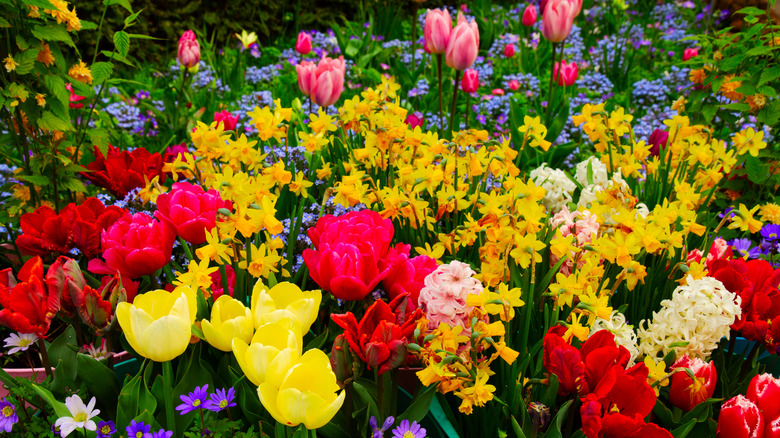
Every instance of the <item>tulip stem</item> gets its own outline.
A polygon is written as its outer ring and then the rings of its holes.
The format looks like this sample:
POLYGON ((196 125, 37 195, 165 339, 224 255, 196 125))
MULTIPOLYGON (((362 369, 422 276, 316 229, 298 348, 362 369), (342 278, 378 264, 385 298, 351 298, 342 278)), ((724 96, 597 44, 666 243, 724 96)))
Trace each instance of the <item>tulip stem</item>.
POLYGON ((438 77, 439 111, 439 123, 440 131, 443 124, 443 110, 442 87, 442 60, 443 54, 437 54, 437 62, 438 70, 437 68, 438 77))
POLYGON ((470 106, 470 94, 468 93, 466 93, 467 97, 466 103, 465 122, 466 129, 468 129, 469 116, 470 106))
POLYGON ((555 66, 557 43, 552 42, 552 51, 551 64, 550 77, 548 91, 547 107, 546 111, 545 124, 549 127, 550 121, 550 116, 552 104, 553 79, 555 66))
POLYGON ((37 341, 41 356, 42 364, 48 377, 52 377, 53 375, 49 358, 44 339, 39 338, 37 341))
POLYGON ((164 394, 166 401, 166 419, 167 425, 173 433, 172 436, 178 436, 176 433, 176 428, 174 411, 173 406, 173 398, 172 394, 173 386, 173 373, 171 361, 162 362, 164 389, 164 394))
POLYGON ((451 107, 451 111, 449 129, 451 133, 455 129, 454 124, 454 119, 456 108, 456 102, 460 78, 459 72, 457 72, 455 76, 455 80, 453 93, 451 107))

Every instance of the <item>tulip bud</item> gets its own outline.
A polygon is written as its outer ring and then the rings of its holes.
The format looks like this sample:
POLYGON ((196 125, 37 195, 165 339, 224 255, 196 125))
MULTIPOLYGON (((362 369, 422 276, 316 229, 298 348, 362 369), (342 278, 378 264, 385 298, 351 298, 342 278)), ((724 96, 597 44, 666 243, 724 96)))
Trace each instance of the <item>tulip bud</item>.
POLYGON ((513 79, 508 82, 508 88, 513 91, 514 91, 518 90, 520 86, 519 81, 513 79))
POLYGON ((436 9, 434 10, 428 10, 426 17, 424 29, 424 37, 425 43, 424 47, 427 53, 440 54, 445 53, 452 30, 452 21, 448 10, 444 9, 436 9))
POLYGON ((773 420, 780 415, 780 379, 775 378, 769 374, 762 374, 754 377, 751 381, 746 394, 748 398, 756 404, 767 420, 773 420))
POLYGON ((300 99, 301 98, 296 97, 291 103, 291 107, 295 112, 300 113, 302 110, 302 103, 300 99))
POLYGON ((405 124, 409 125, 410 129, 413 129, 422 125, 423 121, 423 117, 421 113, 416 112, 414 113, 410 113, 405 120, 405 124))
POLYGON ((555 63, 554 67, 553 76, 559 85, 564 86, 571 86, 575 84, 578 77, 578 67, 575 62, 567 63, 564 59, 559 62, 555 63))
POLYGON ((716 433, 718 437, 741 438, 753 438, 763 436, 765 424, 763 417, 759 409, 752 401, 740 394, 730 399, 723 403, 719 417, 716 433))
POLYGON ((687 61, 693 58, 698 56, 698 48, 686 48, 683 53, 683 61, 687 61))
POLYGON ((187 30, 181 37, 179 41, 177 57, 182 66, 189 69, 195 67, 199 63, 201 54, 200 53, 200 46, 193 31, 187 30))
POLYGON ((344 334, 340 334, 335 338, 330 357, 331 366, 336 376, 339 386, 343 388, 346 381, 352 377, 353 377, 353 370, 352 363, 353 359, 349 344, 344 334))
POLYGON ((537 9, 533 4, 529 4, 526 8, 523 14, 522 19, 522 24, 527 27, 533 26, 537 20, 537 9))
POLYGON ((467 22, 464 17, 453 30, 450 35, 445 54, 445 60, 447 65, 459 71, 462 71, 472 66, 477 57, 479 45, 479 32, 477 23, 475 21, 467 22))
POLYGON ((228 131, 234 131, 236 127, 239 116, 237 115, 235 116, 227 110, 224 110, 220 112, 215 112, 214 117, 214 121, 223 126, 223 130, 228 131))
POLYGON ((295 47, 295 49, 299 54, 304 55, 308 54, 312 49, 311 37, 308 33, 301 31, 298 35, 295 47))
POLYGON ((666 148, 668 142, 669 132, 664 130, 656 129, 650 136, 647 143, 652 146, 650 152, 652 156, 658 156, 660 152, 666 148))
POLYGON ((479 86, 479 79, 478 72, 473 69, 468 69, 464 71, 461 83, 461 89, 466 93, 472 93, 476 92, 479 86))
POLYGON ((500 88, 496 88, 491 91, 492 95, 497 96, 501 96, 505 95, 505 94, 504 90, 500 88))
POLYGON ((544 13, 542 23, 542 33, 545 38, 554 43, 562 42, 569 34, 571 30, 575 16, 575 6, 568 0, 549 0, 544 9, 544 13))
POLYGON ((510 58, 514 57, 515 53, 515 49, 514 44, 506 44, 504 49, 504 53, 505 57, 510 58))

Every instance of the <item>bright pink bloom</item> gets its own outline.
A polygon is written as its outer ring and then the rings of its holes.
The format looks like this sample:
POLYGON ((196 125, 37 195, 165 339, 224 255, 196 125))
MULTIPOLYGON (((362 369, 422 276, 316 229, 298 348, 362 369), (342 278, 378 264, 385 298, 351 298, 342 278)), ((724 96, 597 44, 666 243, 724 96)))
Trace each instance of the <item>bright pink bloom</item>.
POLYGON ((687 412, 691 410, 700 403, 712 397, 717 381, 717 373, 713 361, 708 364, 698 358, 691 358, 686 355, 681 357, 672 365, 672 369, 679 369, 671 378, 670 391, 670 401, 673 405, 678 407, 687 412), (694 374, 697 381, 697 385, 684 369, 690 369, 694 374))
POLYGON ((189 30, 185 32, 180 38, 178 46, 177 59, 183 67, 190 68, 198 65, 201 56, 199 43, 193 31, 189 30))
POLYGON ((655 129, 648 139, 648 144, 652 145, 650 152, 652 156, 659 156, 660 152, 665 149, 668 142, 669 132, 664 130, 655 129))
POLYGON ((520 86, 519 81, 518 81, 514 79, 508 82, 508 88, 513 91, 514 91, 518 90, 520 86))
POLYGON ((500 88, 496 88, 491 91, 492 94, 496 96, 501 96, 505 95, 505 94, 504 90, 500 88))
POLYGON ((463 16, 459 13, 457 26, 453 29, 448 42, 445 55, 445 60, 447 65, 459 71, 462 71, 472 66, 477 57, 479 45, 479 32, 477 23, 475 21, 467 22, 463 16))
POLYGON ((537 20, 537 9, 533 4, 529 4, 526 8, 523 14, 522 19, 522 24, 527 27, 533 26, 537 20))
POLYGON ((418 307, 418 299, 420 292, 424 285, 425 278, 431 273, 437 269, 438 265, 434 259, 424 255, 410 258, 410 253, 411 245, 400 243, 390 249, 382 261, 390 267, 388 274, 382 282, 383 288, 392 300, 401 294, 408 293, 414 307, 418 307))
POLYGON ((234 115, 226 110, 219 112, 215 112, 214 117, 214 121, 219 124, 221 123, 225 131, 234 131, 239 118, 238 114, 234 116, 234 115))
POLYGON ((196 35, 193 30, 188 30, 184 32, 183 33, 180 38, 179 43, 180 44, 185 41, 196 41, 197 39, 196 35))
POLYGON ((419 113, 414 112, 416 113, 409 113, 405 119, 405 123, 412 129, 421 126, 424 120, 422 115, 423 114, 419 113))
POLYGON ((542 33, 545 38, 552 42, 557 43, 562 42, 570 33, 575 15, 575 6, 568 0, 549 0, 545 6, 542 24, 542 33))
POLYGON ((302 61, 295 66, 298 77, 298 82, 299 88, 304 95, 311 97, 311 90, 313 81, 315 76, 316 64, 310 61, 302 61))
POLYGON ((438 266, 436 270, 425 277, 424 286, 420 291, 417 304, 427 313, 428 326, 431 330, 437 328, 442 321, 452 326, 457 325, 464 327, 462 334, 467 335, 471 333, 471 329, 466 327, 470 325, 468 319, 473 307, 466 304, 469 295, 482 293, 483 287, 481 283, 473 277, 476 273, 467 264, 453 259, 451 263, 438 266))
POLYGON ((452 30, 452 21, 448 10, 444 9, 434 9, 427 12, 424 29, 425 48, 428 53, 437 54, 441 54, 445 53, 452 30))
POLYGON ((194 245, 199 245, 206 242, 206 234, 216 226, 216 211, 221 208, 231 209, 233 204, 229 201, 223 201, 215 189, 204 190, 200 185, 196 185, 186 182, 180 182, 173 185, 171 192, 160 194, 157 199, 158 211, 154 213, 156 218, 167 222, 175 228, 178 236, 194 245))
POLYGON ((555 80, 562 86, 570 86, 574 85, 578 77, 578 67, 576 62, 568 63, 564 60, 555 63, 553 74, 555 80))
POLYGON ((514 57, 515 53, 515 48, 514 44, 506 44, 504 50, 504 56, 508 58, 510 58, 514 57))
POLYGON ((756 404, 764 417, 767 423, 780 416, 780 380, 767 373, 767 374, 756 375, 751 381, 746 394, 748 398, 756 404))
POLYGON ((322 107, 326 107, 335 103, 339 98, 344 88, 345 65, 343 55, 336 59, 324 56, 317 65, 308 61, 304 61, 295 66, 298 74, 298 83, 302 93, 312 98, 315 103, 322 107))
POLYGON ((698 50, 698 48, 686 48, 683 53, 683 61, 687 61, 699 55, 698 50))
POLYGON ((132 214, 128 213, 101 234, 101 238, 103 250, 102 256, 105 261, 96 258, 89 261, 89 270, 94 273, 112 275, 118 272, 122 275, 131 278, 136 278, 146 275, 150 275, 167 264, 170 260, 174 241, 176 237, 175 229, 167 222, 157 220, 143 213, 132 214))
POLYGON ((297 40, 295 45, 295 49, 299 54, 304 55, 308 54, 312 49, 311 36, 307 33, 302 31, 297 35, 297 40))
POLYGON ((755 403, 744 396, 740 394, 723 403, 718 420, 717 430, 716 432, 718 437, 741 438, 763 438, 764 434, 764 420, 758 407, 755 403))
MULTIPOLYGON (((210 276, 212 282, 212 286, 211 290, 213 299, 216 300, 225 293, 221 273, 218 269, 217 271, 211 273, 210 276)), ((231 296, 233 296, 236 277, 235 271, 233 269, 229 264, 224 264, 228 285, 228 289, 227 293, 231 296)))
POLYGON ((70 93, 69 98, 69 107, 73 109, 78 109, 82 108, 85 104, 75 103, 72 102, 77 102, 85 99, 85 96, 81 96, 74 93, 71 82, 65 85, 66 90, 70 93))
POLYGON ((473 69, 468 69, 464 71, 463 76, 461 82, 461 89, 466 93, 472 93, 476 92, 479 86, 479 79, 478 72, 473 69))

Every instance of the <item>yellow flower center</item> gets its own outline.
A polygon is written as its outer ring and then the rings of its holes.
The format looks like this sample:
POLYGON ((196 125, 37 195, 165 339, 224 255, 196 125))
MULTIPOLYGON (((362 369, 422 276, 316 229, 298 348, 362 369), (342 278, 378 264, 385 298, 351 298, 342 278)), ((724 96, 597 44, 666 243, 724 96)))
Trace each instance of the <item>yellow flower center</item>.
POLYGON ((14 411, 12 407, 11 406, 7 406, 2 409, 2 415, 5 417, 11 417, 14 413, 14 411))
POLYGON ((197 400, 193 401, 192 406, 197 407, 201 404, 201 401, 199 399, 195 399, 197 400))
POLYGON ((406 431, 403 436, 403 438, 415 438, 413 433, 410 431, 406 431))
POLYGON ((21 338, 18 343, 18 346, 21 347, 26 347, 32 344, 32 340, 27 338, 21 338))
POLYGON ((74 416, 74 422, 82 423, 87 421, 87 414, 83 412, 81 412, 74 416))
POLYGON ((225 401, 224 399, 220 401, 219 406, 220 408, 224 408, 227 407, 228 403, 226 399, 225 401))

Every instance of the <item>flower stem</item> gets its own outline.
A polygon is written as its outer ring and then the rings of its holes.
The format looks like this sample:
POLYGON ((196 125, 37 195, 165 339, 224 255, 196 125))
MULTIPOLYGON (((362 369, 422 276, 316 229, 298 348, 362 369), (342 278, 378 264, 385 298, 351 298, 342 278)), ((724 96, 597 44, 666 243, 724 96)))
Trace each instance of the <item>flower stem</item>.
POLYGON ((557 43, 552 43, 552 55, 551 60, 550 79, 548 89, 547 107, 546 112, 545 122, 548 127, 550 123, 550 116, 552 104, 551 99, 552 99, 553 83, 554 70, 555 66, 556 56, 557 43))
POLYGON ((454 119, 456 107, 458 89, 460 78, 459 72, 457 72, 455 76, 455 80, 453 93, 451 107, 450 123, 449 126, 451 133, 455 129, 454 124, 454 119))
POLYGON ((437 54, 437 69, 438 77, 439 111, 439 126, 441 127, 443 124, 443 111, 442 88, 442 60, 443 54, 437 54))
POLYGON ((178 436, 176 433, 175 417, 174 415, 172 391, 173 389, 173 373, 172 366, 170 361, 162 362, 164 387, 164 396, 167 401, 166 406, 166 421, 167 425, 173 433, 173 436, 178 436))
POLYGON ((44 340, 39 338, 37 342, 39 347, 40 352, 43 366, 48 377, 52 377, 53 375, 49 358, 48 354, 44 340))

